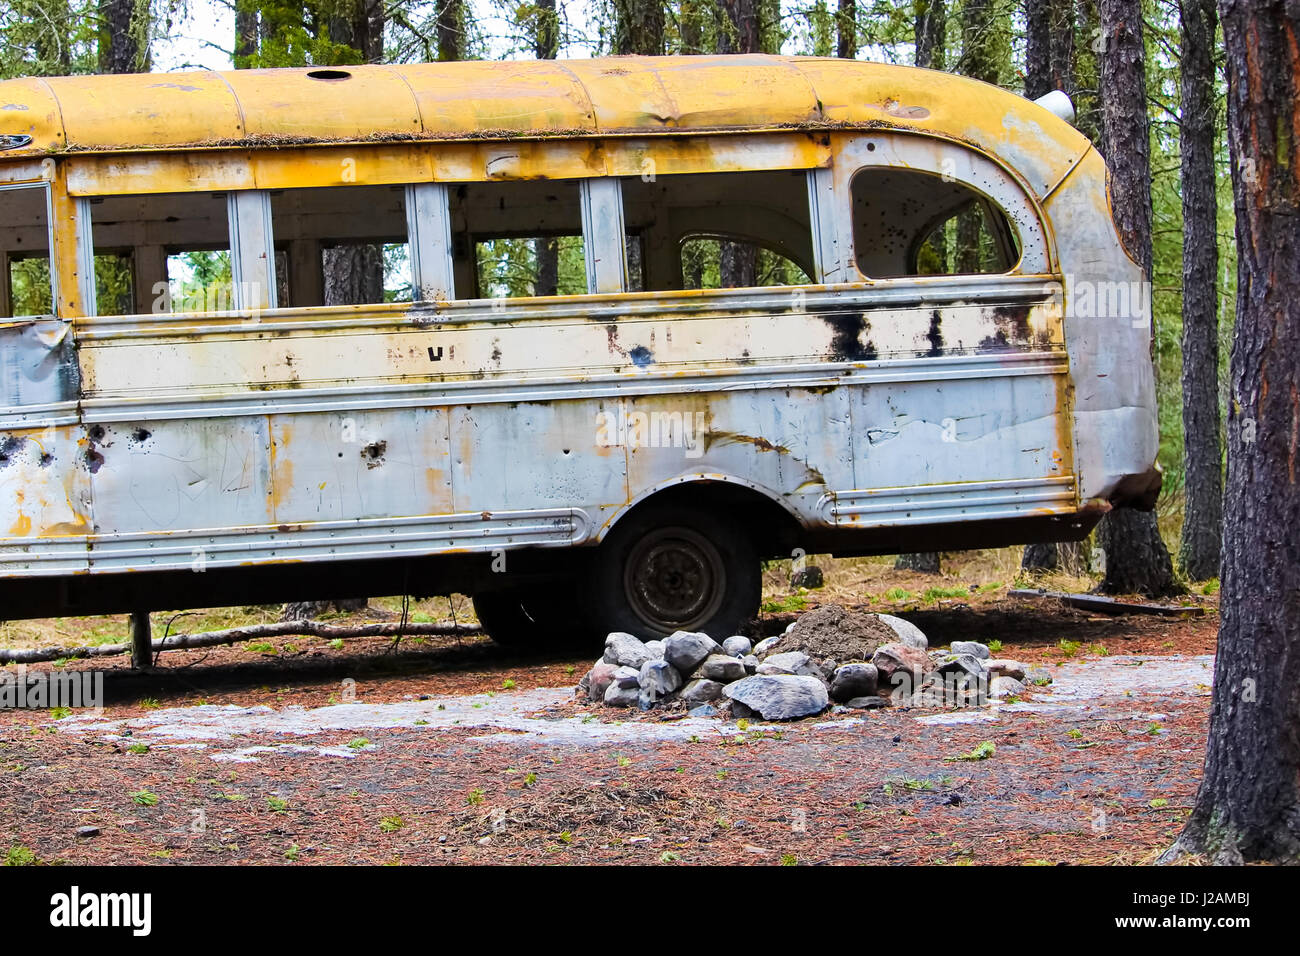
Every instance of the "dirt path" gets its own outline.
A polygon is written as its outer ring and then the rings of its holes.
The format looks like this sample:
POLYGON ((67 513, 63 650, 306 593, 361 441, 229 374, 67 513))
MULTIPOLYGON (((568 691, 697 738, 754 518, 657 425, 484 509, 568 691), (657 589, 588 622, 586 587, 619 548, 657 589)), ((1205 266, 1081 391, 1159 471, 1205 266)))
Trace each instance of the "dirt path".
POLYGON ((1215 622, 1095 618, 1072 611, 1001 603, 978 609, 941 609, 910 616, 940 644, 956 638, 1002 639, 1002 654, 1049 666, 1057 682, 1018 702, 970 713, 892 710, 743 728, 713 719, 669 720, 577 705, 569 693, 589 658, 517 659, 480 643, 428 645, 391 652, 386 641, 349 646, 346 659, 331 651, 187 669, 177 654, 168 673, 144 678, 109 674, 109 705, 102 714, 0 713, 0 844, 30 848, 40 860, 75 863, 192 862, 644 862, 661 864, 727 862, 1140 862, 1165 847, 1180 827, 1201 770, 1215 622), (986 740, 996 746, 988 760, 960 760, 986 740))

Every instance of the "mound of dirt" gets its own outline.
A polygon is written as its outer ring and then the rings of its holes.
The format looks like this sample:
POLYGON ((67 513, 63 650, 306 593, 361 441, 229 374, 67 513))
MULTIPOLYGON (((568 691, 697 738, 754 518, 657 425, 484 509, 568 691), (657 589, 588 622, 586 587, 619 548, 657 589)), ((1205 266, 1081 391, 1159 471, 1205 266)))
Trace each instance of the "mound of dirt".
POLYGON ((769 654, 799 651, 816 660, 831 659, 841 664, 851 661, 870 661, 879 646, 899 640, 896 633, 875 615, 847 611, 840 605, 826 605, 799 616, 793 628, 776 642, 769 654))

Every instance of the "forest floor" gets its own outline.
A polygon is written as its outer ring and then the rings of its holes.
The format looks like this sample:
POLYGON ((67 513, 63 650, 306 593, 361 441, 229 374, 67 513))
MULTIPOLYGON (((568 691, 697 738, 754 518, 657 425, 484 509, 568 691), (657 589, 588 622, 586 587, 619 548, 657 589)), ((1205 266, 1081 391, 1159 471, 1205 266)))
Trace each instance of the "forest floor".
MULTIPOLYGON (((152 674, 133 674, 123 658, 60 662, 27 669, 102 670, 106 703, 101 713, 0 710, 0 854, 47 864, 216 863, 855 863, 1142 863, 1172 843, 1191 805, 1202 764, 1218 616, 1212 586, 1175 601, 1207 609, 1200 617, 1102 616, 1043 599, 1013 599, 1018 550, 947 556, 941 576, 896 572, 888 560, 814 561, 826 571, 826 588, 790 594, 787 564, 768 571, 763 629, 780 630, 793 613, 827 603, 900 614, 920 626, 935 647, 957 640, 1000 641, 997 655, 1047 667, 1055 679, 1018 700, 968 712, 893 708, 777 724, 610 710, 574 700, 571 689, 600 651, 512 653, 479 638, 280 639, 163 654, 152 674)), ((124 617, 5 623, 0 646, 52 646, 123 639, 124 617)), ((275 618, 276 607, 204 611, 171 625, 191 632, 275 618)), ((413 604, 412 620, 473 622, 464 598, 413 604)), ((1055 590, 1086 590, 1091 581, 1057 576, 1034 583, 1055 590)), ((371 614, 393 614, 397 600, 373 601, 371 614)), ((157 614, 153 624, 160 635, 172 614, 157 614)))

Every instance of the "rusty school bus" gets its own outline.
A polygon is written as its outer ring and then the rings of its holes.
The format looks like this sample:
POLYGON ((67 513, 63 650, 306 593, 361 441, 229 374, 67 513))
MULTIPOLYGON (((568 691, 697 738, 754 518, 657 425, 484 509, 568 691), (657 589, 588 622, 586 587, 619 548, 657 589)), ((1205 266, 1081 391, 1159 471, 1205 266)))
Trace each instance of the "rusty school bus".
POLYGON ((585 628, 661 635, 683 627, 726 637, 757 610, 761 560, 802 550, 863 555, 1081 538, 1111 506, 1150 506, 1159 487, 1149 321, 1140 273, 1115 234, 1102 158, 1060 113, 980 82, 922 70, 830 59, 739 56, 445 64, 11 80, 0 89, 0 521, 0 615, 12 617, 400 593, 470 593, 490 634, 505 642, 585 628))

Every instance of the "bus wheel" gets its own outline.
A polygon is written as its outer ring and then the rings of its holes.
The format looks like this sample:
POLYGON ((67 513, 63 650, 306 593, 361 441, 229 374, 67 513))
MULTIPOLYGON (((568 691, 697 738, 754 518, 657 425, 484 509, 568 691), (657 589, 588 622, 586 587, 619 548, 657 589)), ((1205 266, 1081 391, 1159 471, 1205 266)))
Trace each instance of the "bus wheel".
POLYGON ((585 635, 581 622, 581 617, 572 601, 574 588, 568 581, 553 585, 534 585, 475 593, 472 599, 475 614, 490 639, 499 645, 511 647, 543 647, 574 641, 585 635))
POLYGON ((603 632, 622 631, 642 636, 661 637, 680 630, 705 632, 719 641, 737 632, 758 613, 761 594, 761 567, 754 544, 744 530, 701 509, 672 507, 632 515, 616 525, 604 543, 591 576, 593 621, 603 632))

